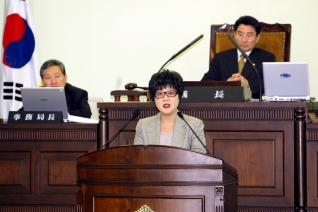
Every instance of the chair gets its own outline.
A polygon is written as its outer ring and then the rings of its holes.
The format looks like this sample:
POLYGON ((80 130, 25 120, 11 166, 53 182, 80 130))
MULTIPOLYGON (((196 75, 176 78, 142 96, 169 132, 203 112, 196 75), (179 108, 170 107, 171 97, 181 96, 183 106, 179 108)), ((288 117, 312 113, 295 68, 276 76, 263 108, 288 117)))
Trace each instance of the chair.
MULTIPOLYGON (((291 24, 278 24, 280 23, 272 24, 268 24, 260 21, 261 25, 261 37, 259 41, 255 47, 265 50, 274 54, 277 62, 286 62, 290 61, 290 52, 291 30, 291 24)), ((226 24, 221 25, 211 25, 210 50, 209 65, 213 58, 216 53, 230 49, 236 47, 229 38, 227 33, 231 33, 232 36, 234 36, 234 25, 226 24)))
POLYGON ((92 114, 90 119, 100 120, 99 119, 99 111, 97 107, 97 102, 104 102, 103 98, 99 97, 88 97, 88 102, 91 109, 92 114))

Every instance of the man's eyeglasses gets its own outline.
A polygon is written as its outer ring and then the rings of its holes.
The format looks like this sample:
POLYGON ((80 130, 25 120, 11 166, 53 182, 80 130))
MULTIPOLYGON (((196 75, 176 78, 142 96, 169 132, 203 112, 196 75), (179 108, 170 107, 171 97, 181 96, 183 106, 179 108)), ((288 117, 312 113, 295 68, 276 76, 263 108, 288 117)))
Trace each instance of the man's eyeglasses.
POLYGON ((164 97, 164 95, 167 95, 169 97, 174 97, 178 94, 176 90, 170 90, 172 91, 161 92, 157 92, 155 93, 155 97, 158 99, 160 99, 164 97))
POLYGON ((245 36, 247 40, 251 40, 257 35, 251 34, 249 33, 244 35, 244 34, 240 32, 237 32, 235 33, 236 35, 239 39, 243 39, 244 37, 245 36))

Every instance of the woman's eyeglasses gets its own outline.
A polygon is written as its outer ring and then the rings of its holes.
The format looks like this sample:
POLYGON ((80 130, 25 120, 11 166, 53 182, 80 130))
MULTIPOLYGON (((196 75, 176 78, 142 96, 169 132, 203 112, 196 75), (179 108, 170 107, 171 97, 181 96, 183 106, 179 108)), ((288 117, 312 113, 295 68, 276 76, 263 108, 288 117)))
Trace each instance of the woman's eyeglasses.
POLYGON ((172 91, 161 92, 157 92, 155 93, 155 97, 158 99, 160 99, 164 97, 164 95, 167 95, 167 97, 174 97, 178 94, 176 90, 170 90, 172 91))

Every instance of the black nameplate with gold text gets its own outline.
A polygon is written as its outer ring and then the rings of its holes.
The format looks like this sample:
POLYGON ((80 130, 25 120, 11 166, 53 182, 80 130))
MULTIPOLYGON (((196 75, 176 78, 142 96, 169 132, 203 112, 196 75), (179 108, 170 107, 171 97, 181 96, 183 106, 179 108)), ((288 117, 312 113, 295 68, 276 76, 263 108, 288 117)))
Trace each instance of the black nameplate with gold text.
POLYGON ((9 111, 8 122, 9 123, 62 123, 63 121, 63 116, 62 111, 9 111))
POLYGON ((181 101, 184 102, 244 102, 250 100, 251 96, 251 91, 247 88, 236 86, 185 86, 181 101))

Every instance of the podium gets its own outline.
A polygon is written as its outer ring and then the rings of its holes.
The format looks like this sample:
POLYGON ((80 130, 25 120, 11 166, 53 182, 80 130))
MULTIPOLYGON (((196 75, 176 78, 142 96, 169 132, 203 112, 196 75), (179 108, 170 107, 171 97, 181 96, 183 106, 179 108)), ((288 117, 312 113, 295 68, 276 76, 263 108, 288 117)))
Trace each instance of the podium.
POLYGON ((153 145, 149 146, 137 145, 114 147, 93 152, 82 156, 77 159, 77 179, 76 184, 77 206, 78 210, 85 212, 92 211, 97 212, 106 211, 119 212, 149 211, 162 212, 171 211, 196 212, 203 211, 208 212, 237 211, 237 190, 238 182, 236 170, 222 160, 214 157, 192 151, 170 146, 163 146, 153 145))

